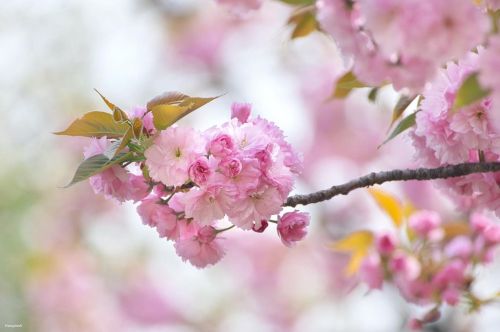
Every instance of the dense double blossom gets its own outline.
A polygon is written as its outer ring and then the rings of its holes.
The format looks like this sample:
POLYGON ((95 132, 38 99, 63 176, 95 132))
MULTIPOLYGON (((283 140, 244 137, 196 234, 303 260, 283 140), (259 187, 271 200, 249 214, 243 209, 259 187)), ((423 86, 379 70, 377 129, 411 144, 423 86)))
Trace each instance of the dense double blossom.
MULTIPOLYGON (((424 99, 416 116, 416 126, 411 135, 416 151, 416 160, 420 165, 433 167, 464 162, 491 161, 500 161, 500 132, 495 124, 495 109, 492 104, 492 99, 487 97, 467 106, 455 110, 454 105, 458 89, 467 77, 479 69, 479 61, 484 55, 481 48, 479 54, 469 53, 457 63, 450 62, 447 66, 429 86, 424 93, 424 99)), ((451 190, 451 194, 457 201, 459 206, 464 209, 477 208, 488 208, 500 213, 500 178, 498 173, 482 173, 442 181, 443 187, 451 190)))
MULTIPOLYGON (((144 152, 145 161, 139 165, 123 167, 116 165, 89 179, 94 190, 122 202, 127 200, 140 201, 137 210, 145 225, 155 228, 161 237, 174 241, 177 254, 199 268, 216 263, 224 254, 216 226, 226 219, 231 224, 245 230, 263 231, 270 218, 280 213, 284 202, 293 188, 295 178, 302 170, 302 159, 286 141, 283 132, 273 123, 259 117, 250 120, 251 105, 247 104, 233 104, 231 120, 221 125, 200 132, 192 128, 175 125, 157 133, 146 121, 145 128, 153 137, 152 143, 144 152)), ((297 226, 283 220, 293 220, 286 213, 278 224, 278 233, 287 246, 305 237, 309 216, 294 212, 297 226)), ((85 152, 86 157, 106 152, 111 142, 104 137, 93 141, 85 152)), ((138 116, 146 118, 149 114, 139 108, 131 112, 133 117, 138 116)))
POLYGON ((362 0, 356 1, 334 0, 319 0, 317 3, 318 19, 323 29, 333 37, 342 52, 348 59, 352 59, 352 69, 362 82, 376 86, 389 82, 398 90, 405 87, 418 92, 428 80, 432 79, 439 67, 446 62, 460 57, 483 41, 489 29, 488 17, 470 0, 362 0))
POLYGON ((381 289, 385 280, 393 283, 408 302, 435 307, 423 318, 411 320, 410 325, 415 328, 420 328, 422 324, 431 322, 439 318, 439 306, 443 303, 453 306, 457 305, 463 296, 472 296, 470 287, 475 278, 474 269, 477 264, 486 264, 491 262, 495 251, 500 243, 500 226, 485 214, 473 213, 470 217, 469 224, 444 223, 437 212, 422 210, 411 215, 407 222, 407 231, 403 233, 397 232, 381 232, 375 235, 375 242, 367 249, 367 254, 363 260, 357 275, 360 281, 365 283, 371 289, 381 289))

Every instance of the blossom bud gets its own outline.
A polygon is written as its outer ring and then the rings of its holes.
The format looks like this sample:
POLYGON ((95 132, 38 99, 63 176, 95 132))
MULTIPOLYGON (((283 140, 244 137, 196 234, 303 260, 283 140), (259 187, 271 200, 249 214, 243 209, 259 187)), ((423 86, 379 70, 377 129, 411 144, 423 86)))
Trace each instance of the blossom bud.
POLYGON ((245 123, 247 122, 250 115, 252 106, 248 103, 233 103, 231 109, 231 118, 236 118, 238 119, 240 123, 245 123))
POLYGON ((278 221, 277 231, 280 238, 282 242, 285 246, 292 247, 298 241, 302 240, 306 236, 307 232, 307 227, 309 224, 309 214, 297 211, 292 211, 294 212, 289 212, 280 217, 278 221))

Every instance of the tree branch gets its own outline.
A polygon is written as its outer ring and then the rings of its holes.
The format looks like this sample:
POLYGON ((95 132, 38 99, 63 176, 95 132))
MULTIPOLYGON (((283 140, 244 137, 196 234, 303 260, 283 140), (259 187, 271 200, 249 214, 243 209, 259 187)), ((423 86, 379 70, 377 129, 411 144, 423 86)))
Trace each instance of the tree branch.
POLYGON ((328 189, 304 195, 300 195, 290 196, 284 204, 284 206, 294 207, 301 204, 306 205, 320 202, 328 200, 338 195, 346 195, 355 189, 372 186, 376 184, 380 184, 391 181, 398 181, 443 179, 462 176, 477 173, 483 173, 500 171, 500 162, 492 162, 488 163, 466 163, 454 165, 450 165, 436 168, 425 168, 385 171, 376 173, 374 172, 340 185, 334 186, 328 189))

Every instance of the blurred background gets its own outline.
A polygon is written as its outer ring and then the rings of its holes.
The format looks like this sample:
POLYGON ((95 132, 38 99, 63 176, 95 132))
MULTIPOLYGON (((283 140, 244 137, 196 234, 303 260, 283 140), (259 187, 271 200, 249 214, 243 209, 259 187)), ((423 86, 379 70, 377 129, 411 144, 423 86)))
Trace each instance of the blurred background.
MULTIPOLYGON (((378 332, 404 331, 407 318, 423 309, 407 305, 393 288, 371 292, 341 274, 346 258, 328 249, 328 244, 350 232, 360 228, 390 229, 391 222, 377 207, 365 190, 303 209, 313 214, 309 236, 293 249, 284 248, 272 226, 263 234, 241 231, 227 232, 225 258, 215 266, 200 271, 176 257, 172 243, 159 238, 155 230, 143 225, 132 203, 119 205, 93 194, 87 182, 63 190, 83 156, 81 151, 87 140, 54 136, 52 132, 64 129, 71 121, 89 110, 105 110, 93 87, 124 109, 143 104, 159 93, 176 90, 194 96, 225 95, 180 121, 182 125, 190 125, 202 130, 229 119, 231 102, 252 102, 255 115, 260 115, 278 123, 296 149, 303 153, 306 169, 294 192, 304 193, 322 189, 373 171, 412 166, 412 146, 404 134, 378 149, 386 135, 397 94, 388 87, 380 91, 376 103, 368 101, 366 88, 356 91, 344 100, 327 101, 334 82, 346 69, 333 41, 319 33, 290 41, 291 28, 286 24, 291 8, 268 0, 261 10, 239 18, 210 0, 4 0, 0 2, 0 156, 0 330, 45 331, 299 331, 378 332)), ((500 331, 500 306, 489 306, 476 315, 464 315, 464 308, 445 310, 444 318, 428 331, 500 331)), ((384 189, 422 209, 435 209, 452 219, 461 217, 431 183, 384 184, 384 189)), ((500 264, 496 263, 481 272, 478 293, 499 291, 500 264)))

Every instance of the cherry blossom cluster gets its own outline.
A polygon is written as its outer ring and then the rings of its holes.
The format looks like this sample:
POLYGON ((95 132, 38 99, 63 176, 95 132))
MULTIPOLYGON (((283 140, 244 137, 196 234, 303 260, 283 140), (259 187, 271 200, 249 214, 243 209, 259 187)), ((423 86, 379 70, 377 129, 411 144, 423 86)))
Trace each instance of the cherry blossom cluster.
POLYGON ((433 77, 440 66, 450 60, 460 57, 483 41, 489 29, 489 20, 483 9, 469 0, 360 0, 356 1, 336 0, 317 0, 318 19, 323 29, 332 35, 344 55, 352 60, 352 70, 361 81, 370 85, 378 86, 390 81, 397 90, 405 87, 418 92, 429 79, 433 77))
POLYGON ((407 228, 403 233, 387 232, 382 232, 376 235, 372 245, 361 264, 358 274, 360 281, 366 283, 370 289, 381 289, 385 280, 396 286, 402 295, 408 302, 420 305, 430 305, 433 309, 421 319, 414 319, 409 324, 415 328, 420 328, 422 324, 431 322, 439 318, 439 306, 444 303, 453 306, 457 305, 462 298, 473 297, 470 289, 475 277, 474 269, 477 264, 486 264, 492 261, 494 252, 500 242, 500 226, 483 214, 475 213, 471 215, 469 223, 443 223, 439 214, 433 211, 421 210, 411 215, 407 223, 407 228))
MULTIPOLYGON (((302 170, 302 159, 286 141, 282 131, 273 123, 259 117, 250 120, 251 105, 247 104, 234 104, 232 108, 232 119, 228 122, 201 132, 189 127, 173 126, 161 131, 155 132, 151 116, 145 109, 135 109, 131 116, 143 119, 144 128, 151 136, 151 142, 144 149, 144 161, 125 166, 115 165, 90 178, 90 184, 96 193, 102 193, 108 198, 114 198, 121 202, 129 200, 139 203, 137 210, 144 224, 154 227, 161 237, 174 241, 177 254, 198 268, 218 262, 224 255, 220 233, 235 227, 262 233, 271 221, 277 224, 278 236, 286 246, 292 246, 306 235, 310 215, 296 211, 286 212, 275 220, 270 219, 282 211, 283 205, 293 187, 295 178, 302 170), (216 228, 223 222, 229 225, 225 228, 216 228)), ((85 158, 104 153, 112 145, 112 141, 103 137, 92 141, 85 151, 85 158)))
MULTIPOLYGON (((491 47, 487 50, 480 48, 478 53, 469 53, 457 63, 453 62, 448 63, 446 69, 440 71, 440 75, 426 88, 419 111, 416 115, 416 126, 411 135, 416 152, 416 160, 420 165, 430 167, 467 162, 491 161, 500 161, 500 130, 497 103, 498 96, 488 96, 469 105, 457 108, 454 107, 458 90, 466 78, 478 71, 481 63, 484 66, 498 60, 498 54, 492 55, 498 42, 494 39, 491 47)), ((452 195, 457 201, 459 206, 464 209, 478 208, 487 208, 500 213, 500 188, 498 184, 500 180, 498 173, 481 173, 441 181, 444 187, 450 189, 452 195)), ((498 86, 498 76, 490 73, 493 68, 481 72, 479 78, 485 81, 490 87, 498 86)))

